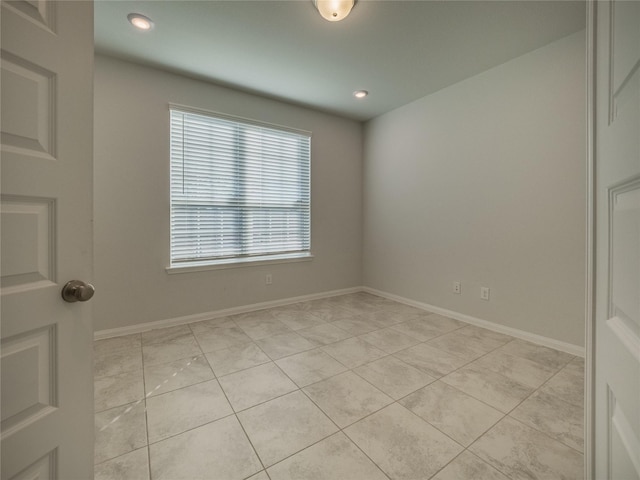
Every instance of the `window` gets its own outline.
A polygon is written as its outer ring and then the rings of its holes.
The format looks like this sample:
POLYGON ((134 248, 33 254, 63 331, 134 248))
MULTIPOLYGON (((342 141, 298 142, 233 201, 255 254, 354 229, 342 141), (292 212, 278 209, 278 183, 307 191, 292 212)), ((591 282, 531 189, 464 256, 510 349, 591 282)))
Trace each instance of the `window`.
POLYGON ((171 267, 187 266, 308 256, 310 252, 310 134, 299 131, 218 115, 171 107, 170 113, 171 123, 171 267))

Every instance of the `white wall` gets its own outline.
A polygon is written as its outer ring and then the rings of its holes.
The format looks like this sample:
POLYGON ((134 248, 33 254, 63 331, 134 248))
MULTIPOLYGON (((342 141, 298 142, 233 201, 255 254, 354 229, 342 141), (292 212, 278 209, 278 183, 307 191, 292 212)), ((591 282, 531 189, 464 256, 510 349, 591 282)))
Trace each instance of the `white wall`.
POLYGON ((584 328, 585 192, 586 153, 584 32, 580 32, 372 120, 365 127, 363 284, 383 291, 572 344, 583 345, 584 328), (478 299, 480 286, 491 287, 490 302, 478 299), (462 281, 462 295, 452 294, 452 281, 462 281))
POLYGON ((97 292, 94 301, 95 329, 101 330, 132 325, 283 298, 361 285, 362 203, 362 128, 360 123, 317 112, 102 56, 97 56, 95 67, 95 282, 97 292), (312 131, 312 251, 315 256, 313 261, 169 275, 164 271, 169 262, 169 120, 168 105, 172 102, 312 131), (266 286, 264 279, 266 273, 273 274, 273 285, 266 286))

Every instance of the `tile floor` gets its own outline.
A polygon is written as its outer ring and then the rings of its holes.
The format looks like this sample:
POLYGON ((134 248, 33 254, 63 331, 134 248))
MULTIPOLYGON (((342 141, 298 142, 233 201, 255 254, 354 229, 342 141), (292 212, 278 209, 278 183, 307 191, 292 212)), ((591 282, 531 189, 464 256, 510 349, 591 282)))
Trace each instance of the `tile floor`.
POLYGON ((163 479, 342 480, 413 479, 457 480, 472 479, 579 479, 583 477, 583 359, 365 293, 355 293, 95 342, 95 479, 159 480, 163 479))

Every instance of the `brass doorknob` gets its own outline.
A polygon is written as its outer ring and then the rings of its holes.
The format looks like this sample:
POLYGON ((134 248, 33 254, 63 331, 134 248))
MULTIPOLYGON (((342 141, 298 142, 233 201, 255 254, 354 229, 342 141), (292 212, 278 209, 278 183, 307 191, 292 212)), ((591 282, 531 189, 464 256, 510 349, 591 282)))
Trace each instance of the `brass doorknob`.
POLYGON ((67 302, 73 303, 78 301, 83 302, 90 300, 93 296, 95 292, 94 286, 78 280, 71 280, 63 288, 61 294, 63 299, 67 302))

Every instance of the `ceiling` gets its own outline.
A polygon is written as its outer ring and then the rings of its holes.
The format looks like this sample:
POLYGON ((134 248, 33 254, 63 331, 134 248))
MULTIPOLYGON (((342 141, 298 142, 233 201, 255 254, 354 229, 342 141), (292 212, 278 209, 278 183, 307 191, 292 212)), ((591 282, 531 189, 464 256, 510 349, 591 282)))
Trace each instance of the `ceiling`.
POLYGON ((193 1, 188 0, 142 1, 98 0, 95 4, 95 39, 97 52, 173 71, 250 92, 359 120, 367 120, 585 28, 586 7, 584 1, 450 1, 359 0, 348 17, 341 22, 328 22, 320 16, 310 0, 280 1, 267 0, 193 1), (156 26, 149 32, 136 31, 127 21, 127 13, 141 13, 151 18, 156 26), (365 99, 357 99, 351 94, 360 88, 371 92, 365 99))

